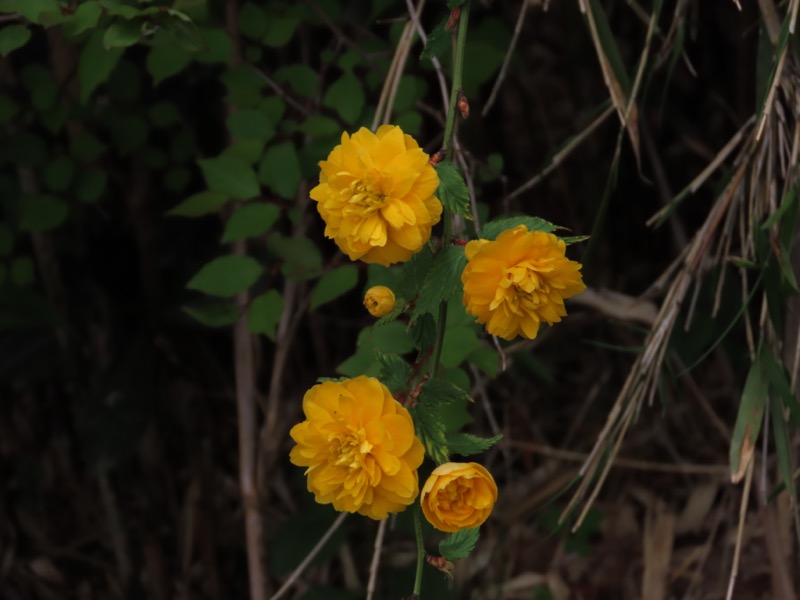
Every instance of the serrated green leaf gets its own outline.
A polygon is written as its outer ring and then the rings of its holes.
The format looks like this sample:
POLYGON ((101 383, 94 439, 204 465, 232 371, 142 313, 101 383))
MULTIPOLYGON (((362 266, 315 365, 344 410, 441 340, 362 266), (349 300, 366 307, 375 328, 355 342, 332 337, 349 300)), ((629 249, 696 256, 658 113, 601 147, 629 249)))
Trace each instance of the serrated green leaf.
POLYGON ((420 60, 437 58, 443 61, 452 44, 452 34, 444 29, 449 17, 447 16, 429 33, 428 38, 420 57, 420 60))
POLYGON ((402 274, 400 282, 397 286, 397 291, 398 295, 408 299, 412 299, 416 297, 422 288, 426 277, 433 263, 433 256, 431 252, 430 246, 426 244, 419 252, 415 253, 409 261, 402 266, 402 274))
POLYGON ((284 142, 269 147, 265 153, 258 170, 259 180, 284 199, 294 199, 301 177, 301 171, 296 148, 292 142, 284 142))
POLYGON ((328 88, 323 97, 323 105, 336 110, 344 121, 351 124, 355 123, 363 110, 365 102, 365 97, 362 85, 358 78, 349 73, 345 73, 328 88))
POLYGON ((106 49, 103 44, 103 32, 99 30, 94 32, 82 50, 78 64, 78 77, 80 85, 80 99, 82 103, 86 103, 96 88, 107 80, 123 53, 123 48, 114 48, 106 49))
POLYGON ((182 307, 183 312, 190 316, 199 322, 210 327, 223 327, 232 325, 239 319, 240 313, 238 307, 232 303, 215 303, 195 306, 186 306, 182 307))
POLYGON ((501 434, 488 438, 482 438, 469 434, 460 432, 447 435, 447 441, 448 447, 451 453, 463 456, 468 456, 482 453, 488 450, 496 444, 504 436, 501 434))
POLYGON ((15 50, 25 45, 32 35, 28 27, 24 25, 13 24, 3 27, 0 31, 0 55, 5 57, 15 50))
POLYGON ((356 286, 358 279, 358 269, 352 265, 345 265, 334 269, 324 274, 319 280, 311 293, 310 310, 314 310, 320 306, 337 298, 348 292, 356 286))
POLYGON ((416 316, 426 313, 435 314, 440 303, 452 297, 461 297, 463 290, 463 286, 461 282, 461 275, 467 262, 463 247, 455 245, 444 248, 434 259, 433 263, 424 281, 412 314, 416 316))
POLYGON ((276 290, 272 289, 252 300, 248 309, 248 327, 250 332, 256 334, 262 334, 274 341, 277 327, 283 312, 284 307, 283 296, 276 290))
POLYGON ((415 425, 416 433, 424 447, 427 455, 438 464, 448 463, 449 457, 446 439, 446 429, 442 420, 436 411, 436 407, 424 402, 419 402, 409 410, 415 425))
POLYGON ((481 227, 481 238, 492 241, 496 239, 502 232, 513 228, 519 225, 525 225, 529 231, 540 231, 550 233, 556 230, 557 226, 541 218, 523 215, 489 221, 481 227))
POLYGON ((380 371, 379 378, 382 383, 387 386, 392 393, 396 394, 405 390, 413 374, 413 370, 409 364, 397 354, 386 354, 377 352, 376 356, 380 365, 380 371))
POLYGON ((226 194, 209 190, 197 193, 191 196, 166 213, 171 216, 196 217, 215 212, 227 203, 230 199, 226 194))
POLYGON ((440 180, 437 192, 437 196, 445 208, 469 220, 473 220, 469 204, 469 191, 464 180, 455 164, 449 161, 443 161, 436 165, 436 170, 440 180))
POLYGON ((260 196, 260 188, 255 174, 251 166, 242 160, 229 155, 224 154, 215 158, 197 160, 198 164, 202 170, 209 189, 226 194, 233 198, 245 200, 260 196))
POLYGON ((69 207, 64 201, 49 195, 25 195, 20 199, 19 212, 19 229, 26 231, 41 231, 53 229, 62 223, 68 215, 69 207))
POLYGON ((409 324, 409 330, 417 350, 421 353, 433 346, 436 335, 436 319, 429 313, 425 313, 420 315, 409 324))
POLYGON ((270 229, 280 215, 280 208, 274 204, 260 203, 251 203, 239 207, 227 221, 221 242, 226 243, 259 235, 270 229))
POLYGON ((205 265, 199 271, 187 284, 187 288, 203 292, 213 296, 230 297, 246 290, 257 281, 263 271, 263 266, 251 257, 233 254, 216 258, 205 265))
POLYGON ((477 544, 479 537, 479 527, 469 529, 463 529, 457 532, 449 534, 439 545, 439 551, 443 557, 449 561, 454 561, 465 558, 471 554, 477 544))
POLYGON ((431 406, 440 406, 449 405, 458 402, 471 402, 473 401, 468 392, 462 389, 453 383, 444 379, 437 378, 435 379, 429 379, 424 385, 420 397, 420 401, 431 406))

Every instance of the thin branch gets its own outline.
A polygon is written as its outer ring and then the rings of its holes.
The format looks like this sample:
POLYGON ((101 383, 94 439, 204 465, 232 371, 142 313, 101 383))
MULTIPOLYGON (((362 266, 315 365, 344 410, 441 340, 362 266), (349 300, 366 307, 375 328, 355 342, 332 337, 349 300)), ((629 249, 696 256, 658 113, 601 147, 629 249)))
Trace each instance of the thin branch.
POLYGON ((481 115, 485 117, 488 113, 494 103, 500 88, 506 76, 509 64, 520 35, 529 3, 527 0, 523 0, 514 29, 513 35, 499 73, 496 79, 488 100, 484 106, 481 115))
POLYGON ((366 600, 372 600, 375 591, 384 537, 388 522, 388 518, 380 521, 375 541, 372 560, 370 566, 366 600))

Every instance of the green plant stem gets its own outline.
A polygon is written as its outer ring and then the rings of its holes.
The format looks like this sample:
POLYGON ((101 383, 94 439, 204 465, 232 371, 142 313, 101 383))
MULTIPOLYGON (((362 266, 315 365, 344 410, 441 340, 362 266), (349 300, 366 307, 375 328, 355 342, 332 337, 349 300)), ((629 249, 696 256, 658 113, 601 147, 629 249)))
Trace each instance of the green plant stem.
MULTIPOLYGON (((458 31, 454 55, 453 77, 444 136, 444 147, 446 158, 452 161, 454 154, 455 121, 458 113, 457 102, 462 87, 465 49, 471 0, 467 0, 462 6, 458 26, 458 31)), ((432 359, 432 366, 431 373, 434 378, 438 375, 446 327, 447 302, 441 302, 439 309, 436 339, 432 359)), ((444 209, 442 218, 444 224, 443 247, 450 242, 452 234, 452 215, 449 210, 444 209)))
POLYGON ((425 553, 420 514, 421 510, 420 505, 416 504, 414 508, 414 518, 415 534, 417 546, 417 559, 415 579, 413 592, 414 598, 419 598, 421 593, 422 577, 425 553))

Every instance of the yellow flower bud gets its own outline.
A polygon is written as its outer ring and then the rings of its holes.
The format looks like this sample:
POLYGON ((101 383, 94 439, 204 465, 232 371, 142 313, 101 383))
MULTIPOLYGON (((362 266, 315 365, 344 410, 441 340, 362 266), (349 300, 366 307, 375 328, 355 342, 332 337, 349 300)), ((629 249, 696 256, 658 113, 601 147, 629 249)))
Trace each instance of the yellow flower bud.
POLYGON ((371 315, 377 318, 384 316, 393 310, 395 306, 395 296, 390 288, 383 286, 373 286, 366 292, 363 303, 371 315))
POLYGON ((476 463, 455 463, 451 462, 438 466, 432 473, 426 482, 421 492, 420 503, 425 517, 436 529, 446 532, 453 532, 477 527, 484 523, 490 514, 498 496, 497 486, 491 474, 482 466, 476 463))

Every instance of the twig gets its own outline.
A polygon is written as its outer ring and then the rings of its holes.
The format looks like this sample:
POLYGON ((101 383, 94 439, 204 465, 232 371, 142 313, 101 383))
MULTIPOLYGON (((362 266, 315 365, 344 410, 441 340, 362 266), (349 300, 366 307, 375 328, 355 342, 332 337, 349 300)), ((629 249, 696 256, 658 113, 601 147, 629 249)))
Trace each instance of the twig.
POLYGON ((113 490, 106 474, 100 474, 97 479, 100 490, 100 495, 106 516, 114 554, 123 588, 128 584, 132 573, 132 567, 127 537, 113 490))
MULTIPOLYGON (((446 111, 449 104, 449 99, 450 93, 448 89, 447 82, 441 63, 435 56, 431 60, 434 67, 442 96, 444 109, 446 111)), ((412 0, 406 0, 410 16, 423 44, 427 43, 427 37, 419 19, 420 13, 414 12, 413 7, 412 0)))
POLYGON ((530 3, 526 0, 523 0, 514 29, 513 35, 499 73, 496 79, 489 97, 484 106, 481 115, 485 117, 488 113, 494 103, 500 88, 506 76, 509 64, 514 50, 517 44, 522 28, 527 10, 530 3))
POLYGON ((277 600, 283 596, 294 584, 300 576, 314 559, 349 514, 346 512, 342 512, 309 553, 297 567, 276 593, 269 600, 277 600))
POLYGON ((388 518, 380 520, 375 541, 372 560, 370 566, 366 600, 372 600, 375 591, 384 537, 388 522, 388 518))
POLYGON ((731 600, 733 597, 733 591, 738 571, 743 541, 744 529, 754 468, 754 460, 752 457, 747 468, 745 483, 744 483, 740 508, 733 562, 729 579, 726 600, 731 600))
MULTIPOLYGON (((249 303, 249 292, 245 291, 237 295, 236 301, 241 313, 233 329, 235 391, 236 397, 239 461, 239 482, 244 520, 249 582, 249 600, 267 600, 267 575, 264 568, 263 521, 260 511, 258 493, 255 477, 258 439, 257 428, 254 347, 254 339, 249 330, 246 307, 249 303)), ((226 29, 233 46, 232 64, 242 64, 242 46, 238 22, 238 0, 228 0, 225 13, 226 29)), ((241 256, 247 255, 247 245, 244 239, 233 243, 232 248, 234 253, 241 256)), ((229 114, 234 112, 235 108, 230 105, 226 107, 229 114)))

